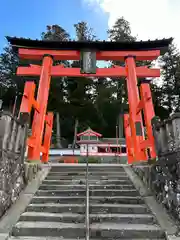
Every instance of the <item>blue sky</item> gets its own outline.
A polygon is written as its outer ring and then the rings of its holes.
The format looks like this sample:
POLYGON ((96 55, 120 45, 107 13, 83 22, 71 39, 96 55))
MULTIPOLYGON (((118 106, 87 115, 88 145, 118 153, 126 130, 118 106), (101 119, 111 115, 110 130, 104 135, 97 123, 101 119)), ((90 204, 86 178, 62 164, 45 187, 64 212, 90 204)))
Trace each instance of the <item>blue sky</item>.
POLYGON ((83 20, 88 22, 90 26, 94 28, 97 36, 101 39, 106 39, 107 37, 106 33, 107 29, 112 27, 116 20, 120 17, 124 16, 130 23, 133 35, 138 37, 139 40, 144 40, 160 38, 173 37, 179 49, 180 49, 180 31, 178 28, 178 24, 180 21, 180 0, 0 0, 1 5, 0 24, 0 53, 6 43, 4 36, 6 35, 36 39, 36 38, 40 38, 40 33, 46 30, 46 25, 59 24, 71 34, 71 36, 74 36, 74 31, 73 24, 83 20))
POLYGON ((40 33, 46 30, 46 25, 59 24, 71 34, 71 36, 74 36, 74 31, 73 24, 83 20, 88 22, 91 27, 95 30, 96 35, 103 40, 107 38, 106 31, 108 27, 108 15, 97 5, 96 9, 87 5, 87 3, 83 0, 1 0, 0 29, 0 52, 1 52, 6 43, 5 35, 29 38, 35 39, 40 37, 40 33))
POLYGON ((178 28, 178 25, 180 21, 180 0, 83 0, 89 3, 92 7, 98 5, 104 13, 108 19, 108 26, 112 27, 115 21, 120 17, 124 16, 124 18, 130 22, 131 29, 133 35, 139 37, 137 38, 141 40, 145 40, 152 39, 150 40, 172 37, 174 38, 174 42, 178 47, 180 51, 180 32, 178 28))

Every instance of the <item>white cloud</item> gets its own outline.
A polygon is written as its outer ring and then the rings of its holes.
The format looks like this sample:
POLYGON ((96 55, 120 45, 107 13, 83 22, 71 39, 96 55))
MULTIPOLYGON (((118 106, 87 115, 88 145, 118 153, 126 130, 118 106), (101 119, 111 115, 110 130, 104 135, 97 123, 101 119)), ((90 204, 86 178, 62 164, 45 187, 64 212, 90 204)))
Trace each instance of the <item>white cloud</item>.
POLYGON ((175 38, 175 42, 180 49, 180 31, 179 26, 180 20, 180 16, 179 12, 180 8, 180 0, 84 0, 85 2, 90 4, 93 10, 96 7, 100 7, 104 12, 108 14, 108 26, 111 27, 119 17, 124 16, 124 18, 130 22, 131 27, 133 35, 138 36, 138 39, 144 40, 151 39, 172 37, 175 38))

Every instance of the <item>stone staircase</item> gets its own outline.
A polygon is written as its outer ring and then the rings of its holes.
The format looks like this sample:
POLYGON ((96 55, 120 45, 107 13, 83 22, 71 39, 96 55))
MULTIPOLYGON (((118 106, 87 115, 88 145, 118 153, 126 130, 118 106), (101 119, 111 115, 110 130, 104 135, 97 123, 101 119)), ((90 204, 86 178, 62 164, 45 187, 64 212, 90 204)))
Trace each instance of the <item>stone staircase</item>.
MULTIPOLYGON (((85 239, 86 234, 85 221, 85 215, 86 209, 85 205, 86 195, 86 181, 85 183, 86 170, 84 166, 77 165, 75 166, 52 166, 51 170, 41 185, 30 203, 12 230, 10 240, 23 239, 29 240, 32 239, 41 240, 50 239, 54 240, 59 239, 85 239)), ((89 210, 90 216, 90 239, 132 239, 165 239, 165 234, 156 221, 155 217, 148 208, 124 170, 122 166, 100 166, 89 166, 90 206, 89 210)))

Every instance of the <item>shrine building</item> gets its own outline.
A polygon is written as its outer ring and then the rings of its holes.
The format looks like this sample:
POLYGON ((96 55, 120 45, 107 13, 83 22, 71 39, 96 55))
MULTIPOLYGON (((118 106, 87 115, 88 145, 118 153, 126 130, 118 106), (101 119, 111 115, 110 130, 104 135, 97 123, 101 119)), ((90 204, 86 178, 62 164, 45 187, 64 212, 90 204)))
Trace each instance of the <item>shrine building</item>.
POLYGON ((94 131, 90 128, 89 128, 85 131, 77 134, 77 144, 79 144, 80 148, 80 155, 83 156, 87 155, 92 156, 127 156, 126 150, 126 146, 125 139, 123 138, 103 138, 101 134, 94 131))

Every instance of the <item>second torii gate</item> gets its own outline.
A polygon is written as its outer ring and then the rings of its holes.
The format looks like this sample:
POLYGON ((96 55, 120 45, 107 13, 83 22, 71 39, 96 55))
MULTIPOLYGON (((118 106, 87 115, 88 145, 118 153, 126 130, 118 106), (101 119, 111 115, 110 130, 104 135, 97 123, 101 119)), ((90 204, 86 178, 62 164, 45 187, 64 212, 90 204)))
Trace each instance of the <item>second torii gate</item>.
POLYGON ((34 99, 35 84, 32 82, 26 82, 20 112, 26 112, 30 113, 33 105, 35 111, 32 128, 32 135, 28 140, 28 158, 31 160, 36 160, 40 158, 40 151, 44 153, 43 161, 46 162, 48 158, 53 117, 52 113, 46 114, 51 77, 61 77, 65 76, 78 77, 126 77, 127 81, 128 98, 129 106, 129 114, 124 114, 124 123, 126 140, 128 155, 128 164, 137 161, 147 160, 147 153, 146 149, 150 149, 151 159, 156 156, 151 124, 151 120, 154 116, 154 110, 150 88, 148 81, 142 81, 140 87, 140 95, 137 83, 137 78, 156 77, 160 76, 160 69, 151 69, 145 66, 139 67, 136 66, 136 61, 141 61, 154 60, 160 56, 160 50, 168 47, 172 39, 166 39, 153 41, 141 42, 70 42, 43 41, 6 37, 14 48, 18 49, 18 54, 21 59, 36 60, 42 61, 42 65, 31 65, 27 67, 18 67, 17 71, 17 75, 22 76, 40 76, 37 99, 34 99), (96 60, 125 61, 125 67, 115 66, 111 68, 96 68, 96 60), (69 68, 62 65, 53 66, 53 62, 59 60, 81 60, 81 68, 69 68), (147 140, 144 136, 144 129, 141 111, 144 111, 145 125, 147 129, 147 140), (47 128, 44 143, 42 144, 44 125, 47 121, 47 128))

